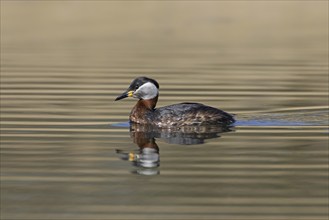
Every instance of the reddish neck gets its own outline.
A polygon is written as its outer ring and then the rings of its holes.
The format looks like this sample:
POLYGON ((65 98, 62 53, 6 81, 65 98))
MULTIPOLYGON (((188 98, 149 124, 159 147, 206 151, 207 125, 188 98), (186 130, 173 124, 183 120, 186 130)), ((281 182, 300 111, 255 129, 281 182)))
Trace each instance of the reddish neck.
POLYGON ((130 114, 130 121, 136 123, 141 124, 145 124, 150 122, 148 117, 146 117, 147 112, 152 112, 154 109, 156 105, 158 98, 158 96, 157 96, 152 99, 146 100, 139 100, 136 104, 132 110, 130 114))
POLYGON ((156 105, 158 100, 158 96, 154 97, 153 99, 143 100, 142 99, 137 102, 136 106, 145 107, 150 110, 153 110, 154 109, 156 105))

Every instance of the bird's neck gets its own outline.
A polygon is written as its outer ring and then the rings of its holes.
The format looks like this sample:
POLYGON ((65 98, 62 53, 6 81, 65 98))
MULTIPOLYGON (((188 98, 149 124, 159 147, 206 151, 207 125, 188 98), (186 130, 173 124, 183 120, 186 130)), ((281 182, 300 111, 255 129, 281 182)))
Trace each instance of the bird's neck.
POLYGON ((142 99, 137 102, 136 107, 138 106, 140 108, 145 108, 149 110, 153 110, 154 109, 156 105, 158 100, 158 96, 155 97, 151 99, 144 100, 142 99))
POLYGON ((146 100, 142 100, 142 99, 138 101, 132 110, 130 114, 130 121, 139 124, 144 124, 149 123, 153 120, 152 118, 152 114, 148 114, 154 111, 158 98, 158 96, 154 97, 154 98, 146 100))

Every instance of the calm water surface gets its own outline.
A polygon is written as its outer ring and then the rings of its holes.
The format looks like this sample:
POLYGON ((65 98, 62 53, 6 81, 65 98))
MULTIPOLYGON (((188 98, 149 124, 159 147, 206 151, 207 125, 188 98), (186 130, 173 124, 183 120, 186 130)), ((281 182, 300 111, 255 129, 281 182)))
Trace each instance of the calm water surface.
POLYGON ((188 6, 183 3, 168 3, 68 2, 6 2, 1 2, 1 202, 1 219, 328 219, 328 47, 328 2, 278 3, 239 3, 215 2, 204 4, 192 1, 188 6), (142 75, 154 78, 160 83, 159 106, 188 101, 205 103, 235 114, 237 121, 231 128, 187 128, 182 130, 162 131, 135 127, 129 128, 128 115, 136 100, 130 99, 114 102, 115 97, 127 88, 132 79, 142 75))

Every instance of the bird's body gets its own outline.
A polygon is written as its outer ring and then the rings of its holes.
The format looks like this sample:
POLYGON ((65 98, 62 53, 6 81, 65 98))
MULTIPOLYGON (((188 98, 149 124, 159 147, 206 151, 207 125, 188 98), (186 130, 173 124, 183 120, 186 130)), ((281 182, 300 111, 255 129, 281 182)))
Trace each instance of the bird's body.
POLYGON ((155 108, 158 98, 158 93, 159 85, 155 80, 145 77, 139 77, 134 80, 129 87, 128 90, 116 99, 117 100, 131 96, 140 99, 130 113, 130 122, 140 124, 148 124, 160 127, 177 127, 188 126, 211 125, 228 125, 235 122, 233 116, 219 109, 198 103, 182 103, 170 105, 158 108, 155 108))

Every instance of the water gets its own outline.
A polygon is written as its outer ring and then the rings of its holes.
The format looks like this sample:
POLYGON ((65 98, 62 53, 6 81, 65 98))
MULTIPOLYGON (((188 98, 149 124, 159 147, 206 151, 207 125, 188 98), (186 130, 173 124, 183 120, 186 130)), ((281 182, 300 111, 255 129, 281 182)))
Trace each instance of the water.
POLYGON ((328 44, 328 2, 210 2, 206 3, 194 2, 124 2, 17 2, 1 1, 1 219, 258 219, 328 219, 328 44), (183 130, 159 131, 136 127, 130 129, 127 119, 135 100, 130 99, 114 102, 115 97, 125 90, 133 78, 142 75, 154 78, 160 83, 159 106, 188 101, 199 102, 220 108, 236 115, 237 122, 231 128, 191 128, 183 130))

